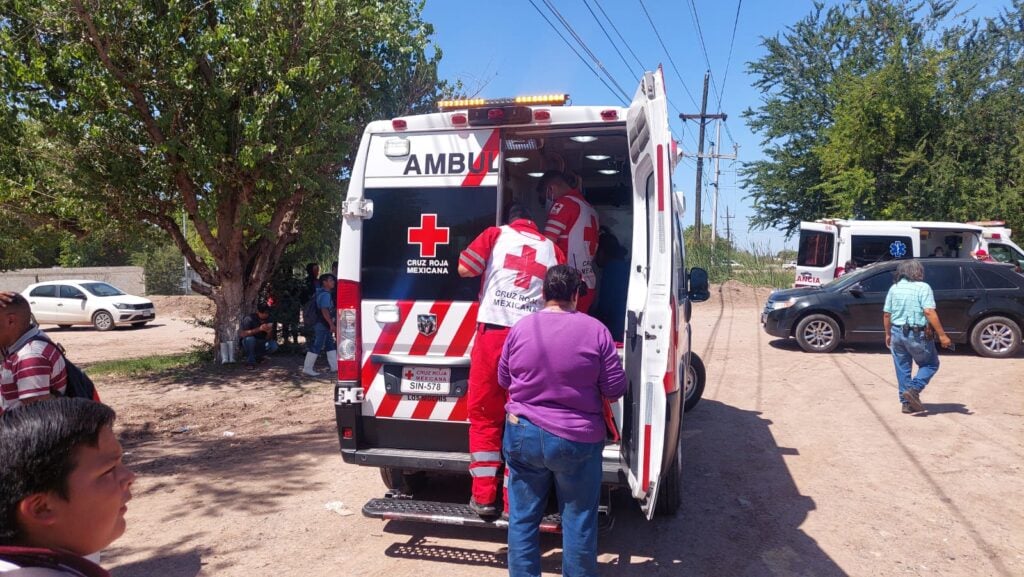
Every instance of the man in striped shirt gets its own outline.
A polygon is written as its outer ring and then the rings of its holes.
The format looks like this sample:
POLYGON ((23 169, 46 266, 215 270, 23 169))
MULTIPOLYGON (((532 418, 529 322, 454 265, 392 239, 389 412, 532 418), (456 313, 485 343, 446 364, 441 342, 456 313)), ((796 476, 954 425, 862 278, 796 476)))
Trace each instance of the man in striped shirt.
POLYGON ((4 358, 0 367, 0 413, 21 405, 47 399, 57 395, 63 395, 66 389, 67 377, 64 359, 60 352, 31 321, 31 311, 28 302, 20 295, 14 294, 0 311, 0 354, 4 358))

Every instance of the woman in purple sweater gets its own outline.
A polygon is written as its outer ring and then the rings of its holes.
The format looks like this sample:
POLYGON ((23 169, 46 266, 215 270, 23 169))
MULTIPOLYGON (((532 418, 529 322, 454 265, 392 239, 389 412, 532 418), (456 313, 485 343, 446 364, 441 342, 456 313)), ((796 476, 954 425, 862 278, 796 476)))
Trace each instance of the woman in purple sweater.
POLYGON ((548 268, 543 287, 545 308, 519 321, 509 333, 498 367, 499 384, 508 390, 507 416, 503 444, 504 457, 509 470, 508 493, 509 506, 508 559, 510 577, 541 576, 539 525, 547 503, 549 488, 554 480, 562 519, 563 539, 563 576, 597 576, 597 520, 605 430, 602 398, 613 400, 625 394, 626 380, 613 338, 605 326, 591 316, 575 311, 579 292, 585 290, 579 271, 563 264, 548 268))

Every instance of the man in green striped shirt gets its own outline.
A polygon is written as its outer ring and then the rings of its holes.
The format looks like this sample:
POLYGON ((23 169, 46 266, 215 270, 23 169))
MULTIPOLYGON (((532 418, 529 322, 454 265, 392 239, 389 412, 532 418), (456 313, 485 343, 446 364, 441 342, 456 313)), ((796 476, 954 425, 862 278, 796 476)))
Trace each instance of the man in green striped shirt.
POLYGON ((883 318, 886 345, 892 352, 898 383, 898 391, 903 413, 911 414, 926 411, 920 400, 920 394, 939 368, 939 361, 932 334, 937 335, 943 347, 950 348, 952 343, 944 331, 935 308, 934 294, 930 286, 924 282, 924 268, 918 260, 906 260, 899 264, 896 271, 896 283, 890 288, 885 301, 883 318), (911 374, 915 362, 919 367, 916 375, 911 374))

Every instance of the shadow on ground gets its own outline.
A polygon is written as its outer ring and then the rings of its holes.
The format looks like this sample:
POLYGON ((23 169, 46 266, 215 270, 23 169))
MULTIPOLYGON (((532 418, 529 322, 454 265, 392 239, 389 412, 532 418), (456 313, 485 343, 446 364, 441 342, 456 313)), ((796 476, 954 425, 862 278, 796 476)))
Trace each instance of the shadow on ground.
MULTIPOLYGON (((684 418, 684 502, 677 516, 646 521, 626 491, 617 491, 612 502, 616 516, 614 529, 600 537, 601 575, 720 575, 743 576, 784 575, 846 576, 845 572, 800 527, 815 504, 810 497, 801 495, 786 465, 785 458, 800 458, 797 449, 778 447, 769 428, 770 423, 757 412, 738 409, 715 401, 706 400, 684 418)), ((445 539, 471 539, 495 544, 504 542, 505 533, 495 530, 472 530, 450 526, 392 522, 384 528, 388 534, 409 536, 406 541, 394 543, 385 550, 388 556, 425 562, 424 573, 443 572, 442 563, 500 568, 506 567, 505 554, 437 544, 445 539)), ((542 538, 543 568, 546 572, 560 573, 560 540, 556 535, 542 538)), ((443 492, 432 491, 428 498, 437 498, 440 493, 465 496, 469 492, 446 479, 443 492)))

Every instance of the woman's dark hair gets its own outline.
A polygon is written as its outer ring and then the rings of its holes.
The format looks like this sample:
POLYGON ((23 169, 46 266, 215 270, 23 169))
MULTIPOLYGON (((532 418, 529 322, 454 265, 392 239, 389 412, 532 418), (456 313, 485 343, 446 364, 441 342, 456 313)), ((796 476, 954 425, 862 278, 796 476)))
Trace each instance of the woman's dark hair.
POLYGON ((311 279, 316 279, 319 271, 319 263, 309 262, 306 266, 307 277, 311 279))
POLYGON ((545 301, 571 301, 573 296, 580 293, 582 288, 585 290, 580 272, 574 268, 567 265, 556 265, 548 269, 544 280, 543 289, 543 297, 545 301))
POLYGON ((17 523, 18 504, 25 498, 38 493, 55 493, 64 499, 68 499, 68 480, 76 465, 76 449, 83 445, 97 447, 100 430, 113 424, 115 413, 109 406, 81 398, 61 397, 14 408, 0 415, 0 545, 17 544, 22 535, 17 523))

